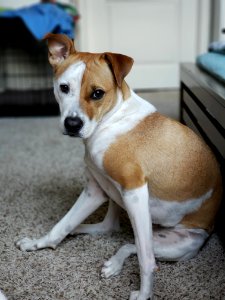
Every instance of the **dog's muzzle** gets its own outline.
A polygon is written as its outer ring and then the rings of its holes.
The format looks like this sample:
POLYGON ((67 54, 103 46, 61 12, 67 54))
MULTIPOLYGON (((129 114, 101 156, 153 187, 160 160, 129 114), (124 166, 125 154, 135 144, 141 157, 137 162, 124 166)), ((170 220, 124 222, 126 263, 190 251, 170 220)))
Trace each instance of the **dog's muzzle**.
POLYGON ((78 117, 67 117, 64 122, 64 125, 66 130, 65 134, 68 134, 70 136, 79 137, 79 133, 84 124, 83 125, 83 121, 78 117))

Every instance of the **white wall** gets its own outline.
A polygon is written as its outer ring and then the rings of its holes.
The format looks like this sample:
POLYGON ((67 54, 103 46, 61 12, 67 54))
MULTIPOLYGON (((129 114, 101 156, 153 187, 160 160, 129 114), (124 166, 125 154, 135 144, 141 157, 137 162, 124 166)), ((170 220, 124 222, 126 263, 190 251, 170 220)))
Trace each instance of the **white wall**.
POLYGON ((33 0, 17 0, 19 1, 13 0, 0 0, 0 5, 4 7, 15 8, 16 8, 37 3, 37 1, 33 0))
POLYGON ((211 0, 75 0, 76 4, 81 16, 77 26, 78 30, 77 35, 75 40, 77 49, 82 51, 99 52, 109 51, 112 52, 122 53, 133 57, 135 61, 132 71, 128 76, 127 80, 132 87, 137 89, 154 88, 173 88, 179 86, 179 64, 182 62, 195 62, 196 56, 207 51, 209 41, 210 17, 210 6, 211 0))
MULTIPOLYGON (((13 8, 19 8, 21 7, 31 5, 39 2, 41 1, 35 0, 0 0, 0 6, 4 7, 13 8)), ((71 3, 74 1, 72 0, 61 0, 58 2, 67 3, 71 3)))
POLYGON ((213 25, 212 29, 211 38, 212 41, 225 40, 225 34, 222 34, 221 30, 223 29, 221 28, 225 28, 225 0, 216 0, 212 2, 212 15, 213 25))

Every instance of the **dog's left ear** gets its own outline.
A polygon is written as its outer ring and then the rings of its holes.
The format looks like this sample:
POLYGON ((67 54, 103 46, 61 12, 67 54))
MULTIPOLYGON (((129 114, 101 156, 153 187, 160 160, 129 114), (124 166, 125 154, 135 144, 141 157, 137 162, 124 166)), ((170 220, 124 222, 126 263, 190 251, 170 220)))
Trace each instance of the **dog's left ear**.
POLYGON ((74 44, 72 40, 65 35, 63 34, 54 34, 48 33, 44 38, 44 40, 47 40, 49 53, 48 58, 49 56, 49 61, 52 66, 54 69, 64 61, 69 55, 74 53, 76 52, 74 44))
POLYGON ((130 71, 132 67, 134 60, 130 57, 125 55, 108 52, 104 52, 106 53, 103 53, 103 57, 109 65, 111 68, 117 83, 118 87, 121 87, 123 81, 126 76, 130 71))

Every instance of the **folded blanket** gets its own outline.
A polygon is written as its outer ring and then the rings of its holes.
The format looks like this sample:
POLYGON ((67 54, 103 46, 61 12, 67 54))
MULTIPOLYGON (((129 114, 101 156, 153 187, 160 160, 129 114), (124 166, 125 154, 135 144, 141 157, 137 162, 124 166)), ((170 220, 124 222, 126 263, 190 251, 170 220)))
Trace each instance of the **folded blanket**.
POLYGON ((198 66, 206 71, 216 78, 225 83, 225 55, 223 54, 222 54, 211 52, 197 56, 196 62, 198 66))
POLYGON ((209 46, 208 50, 211 52, 219 53, 221 54, 225 54, 225 41, 214 41, 216 42, 212 42, 209 46))
POLYGON ((74 21, 72 16, 67 13, 61 8, 54 4, 48 3, 42 3, 16 10, 7 11, 0 13, 0 17, 4 17, 11 18, 17 17, 21 18, 27 27, 33 35, 37 40, 41 40, 47 33, 51 32, 58 33, 62 33, 67 35, 71 38, 74 38, 74 21))

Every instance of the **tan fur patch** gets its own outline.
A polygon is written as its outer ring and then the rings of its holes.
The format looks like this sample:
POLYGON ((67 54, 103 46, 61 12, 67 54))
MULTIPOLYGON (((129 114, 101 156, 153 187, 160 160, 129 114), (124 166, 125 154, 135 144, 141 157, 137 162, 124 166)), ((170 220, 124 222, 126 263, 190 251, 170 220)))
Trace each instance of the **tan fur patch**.
MULTIPOLYGON (((171 201, 184 201, 188 199, 197 198, 205 194, 211 189, 215 189, 219 188, 217 184, 220 174, 217 163, 209 147, 196 135, 187 127, 158 113, 153 113, 140 122, 134 129, 127 133, 120 136, 109 148, 106 152, 104 158, 104 168, 109 175, 125 189, 131 189, 139 187, 147 182, 152 195, 160 199, 171 201), (128 170, 128 166, 132 170, 126 181, 122 174, 127 174, 128 170), (133 169, 138 170, 138 172, 133 172, 133 169)), ((215 196, 216 190, 211 200, 207 200, 207 204, 198 213, 203 215, 207 211, 208 217, 206 217, 207 221, 214 218, 215 212, 218 207, 219 197, 215 196)), ((182 223, 186 223, 196 220, 190 216, 185 218, 182 223)))
POLYGON ((89 117, 90 119, 94 118, 96 120, 100 120, 105 113, 106 113, 115 105, 117 97, 117 86, 114 79, 113 75, 105 60, 99 58, 94 56, 91 60, 85 62, 83 59, 86 64, 86 68, 84 74, 81 87, 80 99, 80 103, 83 110, 89 117), (89 97, 94 91, 96 89, 101 89, 105 91, 105 94, 102 99, 94 101, 89 97))
POLYGON ((182 224, 187 228, 200 228, 204 229, 209 233, 211 233, 214 228, 214 221, 218 211, 222 197, 222 183, 221 178, 222 177, 218 176, 218 180, 215 186, 214 185, 214 190, 212 195, 208 200, 204 202, 198 211, 187 215, 182 219, 181 224, 182 224))
POLYGON ((144 185, 146 181, 145 180, 144 174, 139 164, 138 164, 130 158, 132 157, 127 157, 126 161, 123 161, 124 165, 122 166, 118 164, 122 161, 119 160, 120 153, 117 153, 117 157, 112 160, 110 160, 108 155, 105 156, 104 163, 105 168, 110 176, 112 178, 117 182, 125 189, 131 189, 140 187, 144 185))
MULTIPOLYGON (((86 67, 82 81, 80 96, 80 105, 84 112, 88 115, 90 119, 100 120, 102 116, 110 110, 115 105, 117 98, 117 86, 114 77, 110 68, 106 62, 102 57, 102 54, 98 54, 86 53, 81 52, 72 55, 61 64, 59 66, 56 70, 55 76, 57 78, 66 71, 67 68, 76 62, 81 61, 85 63, 86 67), (100 100, 94 101, 90 98, 91 93, 98 88, 99 88, 105 91, 104 97, 100 100)), ((121 89, 123 96, 124 100, 130 97, 130 91, 125 81, 123 81, 121 89)))

